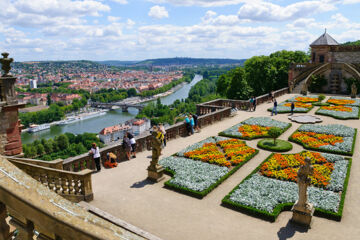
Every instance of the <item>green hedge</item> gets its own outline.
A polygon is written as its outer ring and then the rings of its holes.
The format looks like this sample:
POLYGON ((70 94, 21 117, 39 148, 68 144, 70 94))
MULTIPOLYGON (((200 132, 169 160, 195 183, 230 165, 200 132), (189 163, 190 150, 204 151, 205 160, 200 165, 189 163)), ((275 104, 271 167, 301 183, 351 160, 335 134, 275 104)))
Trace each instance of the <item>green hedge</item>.
MULTIPOLYGON (((278 216, 282 211, 286 211, 291 210, 294 203, 286 203, 278 204, 274 209, 272 213, 267 212, 253 207, 236 203, 230 200, 230 196, 238 187, 241 184, 259 171, 262 164, 266 162, 268 159, 274 155, 273 153, 267 157, 263 162, 244 179, 242 180, 240 184, 236 186, 233 190, 222 199, 222 205, 229 208, 239 211, 248 215, 254 216, 271 222, 274 222, 278 216)), ((345 158, 349 161, 348 166, 347 174, 344 183, 343 190, 341 195, 341 199, 339 205, 339 209, 337 213, 332 212, 318 208, 315 208, 315 213, 313 215, 326 218, 333 220, 340 221, 341 219, 344 205, 347 188, 348 183, 350 175, 350 171, 352 163, 352 158, 345 158)))
MULTIPOLYGON (((218 135, 220 136, 234 138, 246 140, 250 140, 263 138, 267 138, 271 137, 269 135, 263 136, 257 136, 250 138, 252 137, 243 137, 230 134, 227 134, 223 132, 220 132, 218 135)), ((288 123, 288 126, 285 128, 281 130, 281 134, 279 136, 282 134, 292 126, 292 123, 288 123)))
MULTIPOLYGON (((204 197, 219 185, 234 173, 241 167, 251 159, 258 154, 259 151, 255 149, 255 153, 249 156, 242 162, 229 171, 227 174, 222 177, 216 182, 206 189, 202 191, 201 192, 192 190, 178 185, 170 183, 170 180, 166 182, 165 181, 165 186, 170 189, 183 193, 187 195, 201 199, 204 197)), ((173 177, 176 173, 174 171, 168 168, 165 168, 165 173, 166 173, 173 177)))
POLYGON ((311 150, 328 153, 340 154, 348 156, 352 156, 353 155, 356 141, 357 130, 355 127, 355 130, 353 138, 352 148, 350 153, 348 152, 332 150, 326 149, 314 148, 307 145, 306 145, 300 141, 297 140, 292 138, 293 134, 299 132, 298 129, 287 139, 290 141, 301 145, 306 149, 311 150))
POLYGON ((324 102, 315 102, 311 104, 314 106, 330 106, 331 104, 324 102))
POLYGON ((257 148, 258 147, 265 150, 279 152, 286 152, 292 150, 293 147, 291 143, 287 141, 278 139, 276 139, 276 145, 267 145, 267 143, 273 143, 273 139, 262 139, 264 140, 260 140, 257 144, 257 148))

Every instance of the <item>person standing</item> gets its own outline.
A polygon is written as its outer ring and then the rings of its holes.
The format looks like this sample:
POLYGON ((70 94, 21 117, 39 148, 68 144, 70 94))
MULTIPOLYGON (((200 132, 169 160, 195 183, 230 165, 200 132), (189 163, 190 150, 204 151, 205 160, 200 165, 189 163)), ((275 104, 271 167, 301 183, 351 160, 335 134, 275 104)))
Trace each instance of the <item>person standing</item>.
POLYGON ((97 172, 101 171, 100 158, 99 146, 98 148, 96 144, 97 143, 92 143, 92 147, 90 151, 89 150, 89 154, 91 154, 92 155, 96 166, 97 172))
POLYGON ((194 134, 194 129, 195 123, 193 118, 192 115, 189 114, 190 123, 191 129, 191 134, 194 134))
POLYGON ((277 114, 277 101, 274 97, 273 103, 274 101, 273 106, 273 107, 272 111, 271 116, 273 116, 274 111, 276 116, 277 114))
POLYGON ((196 114, 192 114, 192 117, 194 121, 194 129, 198 132, 200 132, 200 129, 198 125, 198 116, 196 114))
POLYGON ((295 106, 294 102, 291 102, 291 115, 293 115, 295 106))
POLYGON ((249 111, 252 111, 253 107, 253 103, 254 99, 252 96, 249 101, 249 106, 250 104, 249 111))
POLYGON ((159 130, 163 133, 164 137, 163 144, 164 148, 166 145, 166 131, 164 126, 161 122, 159 125, 159 130))
POLYGON ((133 158, 136 158, 136 141, 133 135, 129 132, 127 132, 128 137, 130 141, 131 146, 132 150, 131 148, 131 154, 133 158))
POLYGON ((185 120, 186 127, 189 137, 191 134, 191 126, 189 117, 186 115, 185 120))
POLYGON ((254 101, 253 99, 253 109, 255 112, 256 108, 257 101, 256 97, 253 97, 254 101))
POLYGON ((124 134, 123 140, 123 144, 122 145, 126 155, 127 160, 130 160, 131 151, 132 149, 130 140, 127 135, 128 134, 124 134))

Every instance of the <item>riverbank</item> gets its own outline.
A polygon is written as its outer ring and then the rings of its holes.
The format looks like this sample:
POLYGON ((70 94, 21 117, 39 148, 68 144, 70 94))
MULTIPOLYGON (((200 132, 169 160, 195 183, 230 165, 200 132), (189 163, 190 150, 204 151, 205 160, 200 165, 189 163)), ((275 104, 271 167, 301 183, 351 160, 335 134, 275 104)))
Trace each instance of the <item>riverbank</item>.
MULTIPOLYGON (((43 138, 47 139, 52 138, 61 134, 68 132, 75 134, 81 134, 85 132, 98 133, 105 127, 111 126, 122 123, 135 118, 139 111, 137 109, 129 107, 128 112, 123 112, 119 109, 108 111, 105 115, 90 119, 84 120, 78 122, 65 125, 61 126, 57 126, 56 122, 51 124, 50 130, 46 130, 34 133, 23 132, 21 136, 23 144, 31 143, 36 140, 40 140, 43 138)), ((164 96, 160 97, 162 104, 167 105, 172 104, 175 100, 179 100, 187 98, 190 90, 196 83, 202 80, 202 75, 195 75, 194 79, 188 85, 186 82, 180 87, 176 86, 170 90, 174 91, 173 92, 164 96)), ((139 97, 134 98, 127 98, 128 101, 134 100, 139 97)), ((156 99, 153 99, 149 102, 156 101, 156 99)))

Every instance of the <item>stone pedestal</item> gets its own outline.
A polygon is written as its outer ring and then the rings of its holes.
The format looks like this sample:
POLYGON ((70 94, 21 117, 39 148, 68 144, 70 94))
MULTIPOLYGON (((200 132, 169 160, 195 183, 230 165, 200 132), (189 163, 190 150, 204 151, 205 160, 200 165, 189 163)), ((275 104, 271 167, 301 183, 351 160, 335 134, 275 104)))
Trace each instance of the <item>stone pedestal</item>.
POLYGON ((291 221, 295 223, 309 228, 311 227, 311 223, 312 217, 314 213, 315 209, 312 204, 308 203, 306 206, 306 207, 298 205, 298 202, 296 202, 292 209, 293 215, 291 221))
POLYGON ((157 164, 155 166, 151 165, 147 168, 148 172, 148 179, 155 182, 159 182, 164 179, 164 169, 161 165, 157 164))

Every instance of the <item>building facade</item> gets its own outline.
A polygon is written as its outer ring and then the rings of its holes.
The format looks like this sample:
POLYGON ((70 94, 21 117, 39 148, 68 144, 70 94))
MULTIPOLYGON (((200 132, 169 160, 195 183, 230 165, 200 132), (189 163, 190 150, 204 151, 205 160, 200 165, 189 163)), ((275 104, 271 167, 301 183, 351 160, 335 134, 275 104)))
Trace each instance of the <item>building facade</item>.
POLYGON ((289 84, 290 92, 300 82, 305 81, 303 85, 302 93, 306 93, 308 88, 310 85, 312 80, 312 76, 323 76, 327 81, 326 85, 322 86, 317 92, 334 93, 347 93, 351 86, 348 86, 347 82, 352 82, 348 79, 355 79, 360 82, 360 46, 348 46, 339 44, 338 42, 325 31, 320 37, 310 44, 311 52, 311 59, 309 63, 294 63, 290 66, 289 73, 289 84))

